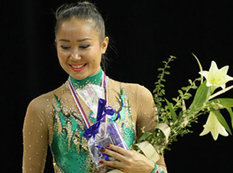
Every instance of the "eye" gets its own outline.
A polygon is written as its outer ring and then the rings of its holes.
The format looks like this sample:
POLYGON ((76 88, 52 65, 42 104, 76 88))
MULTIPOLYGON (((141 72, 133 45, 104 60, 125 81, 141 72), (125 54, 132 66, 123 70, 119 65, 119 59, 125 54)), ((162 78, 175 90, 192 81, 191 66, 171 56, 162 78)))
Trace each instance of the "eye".
POLYGON ((89 44, 85 44, 78 46, 82 49, 85 49, 89 47, 91 45, 89 44))
POLYGON ((61 45, 60 47, 65 50, 69 49, 70 47, 71 46, 61 45))

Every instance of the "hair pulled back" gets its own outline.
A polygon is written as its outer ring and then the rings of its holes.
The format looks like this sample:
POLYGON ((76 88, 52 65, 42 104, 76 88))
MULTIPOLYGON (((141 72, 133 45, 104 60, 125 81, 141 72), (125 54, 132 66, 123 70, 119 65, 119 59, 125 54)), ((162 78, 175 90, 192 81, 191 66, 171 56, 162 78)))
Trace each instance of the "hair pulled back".
POLYGON ((79 2, 70 4, 65 4, 61 6, 57 9, 55 14, 56 18, 55 31, 55 37, 56 35, 60 25, 63 21, 71 19, 73 17, 75 17, 79 19, 90 19, 94 21, 95 23, 95 28, 100 34, 100 38, 102 41, 105 37, 105 26, 104 21, 101 15, 94 4, 90 2, 86 1, 81 1, 83 2, 79 2))
MULTIPOLYGON (((93 3, 86 1, 78 1, 80 2, 69 4, 65 4, 59 7, 58 8, 55 13, 56 20, 55 29, 55 38, 56 36, 60 26, 62 23, 63 22, 72 18, 72 17, 76 17, 78 19, 91 20, 94 22, 96 31, 99 32, 100 40, 100 41, 104 40, 105 36, 105 26, 104 21, 102 16, 93 3)), ((104 55, 102 55, 101 65, 104 71, 106 72, 109 59, 104 55)))

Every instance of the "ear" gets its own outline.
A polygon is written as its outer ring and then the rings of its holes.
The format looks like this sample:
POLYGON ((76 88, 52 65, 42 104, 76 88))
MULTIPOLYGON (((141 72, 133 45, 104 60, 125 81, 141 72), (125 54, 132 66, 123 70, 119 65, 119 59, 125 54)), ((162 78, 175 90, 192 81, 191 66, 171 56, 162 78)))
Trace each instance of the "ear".
POLYGON ((102 53, 103 55, 106 51, 108 46, 109 41, 109 37, 105 37, 101 44, 102 53))

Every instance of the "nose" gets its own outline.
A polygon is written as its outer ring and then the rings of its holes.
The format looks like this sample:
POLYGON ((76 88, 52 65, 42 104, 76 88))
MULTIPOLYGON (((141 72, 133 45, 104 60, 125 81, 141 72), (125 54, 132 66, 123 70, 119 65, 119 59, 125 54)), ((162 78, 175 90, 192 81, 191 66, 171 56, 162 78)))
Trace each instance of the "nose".
POLYGON ((80 60, 81 58, 81 56, 79 54, 78 49, 74 49, 71 54, 71 58, 74 60, 80 60))

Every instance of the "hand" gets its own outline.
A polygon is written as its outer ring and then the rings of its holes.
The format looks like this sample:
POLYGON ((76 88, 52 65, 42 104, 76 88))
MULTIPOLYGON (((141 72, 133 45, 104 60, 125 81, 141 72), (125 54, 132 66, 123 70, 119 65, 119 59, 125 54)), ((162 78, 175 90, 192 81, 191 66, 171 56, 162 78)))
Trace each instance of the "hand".
POLYGON ((154 162, 147 158, 143 155, 133 150, 127 150, 117 146, 113 145, 108 145, 108 149, 102 149, 102 152, 116 159, 117 160, 111 161, 101 160, 100 163, 111 167, 116 168, 126 173, 150 173, 154 168, 154 162))

